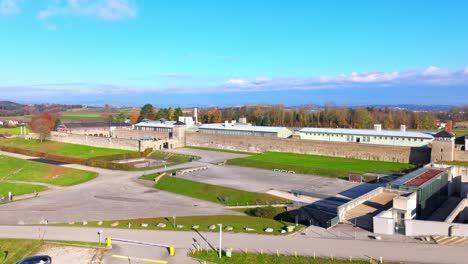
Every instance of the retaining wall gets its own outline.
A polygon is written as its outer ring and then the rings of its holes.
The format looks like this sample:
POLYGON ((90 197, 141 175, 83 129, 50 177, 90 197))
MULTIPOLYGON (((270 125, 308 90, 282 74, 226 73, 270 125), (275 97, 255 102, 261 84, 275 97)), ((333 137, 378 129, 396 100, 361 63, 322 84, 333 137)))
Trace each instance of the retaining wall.
POLYGON ((205 134, 193 132, 185 132, 186 140, 185 144, 191 146, 196 146, 259 153, 269 151, 287 152, 307 154, 313 154, 361 159, 366 160, 375 160, 408 163, 428 163, 430 160, 431 149, 424 147, 406 147, 377 145, 353 143, 340 143, 324 141, 303 140, 291 138, 287 139, 246 136, 231 135, 205 134))
POLYGON ((450 229, 452 229, 452 236, 463 236, 468 237, 468 224, 463 224, 440 222, 431 221, 413 220, 405 220, 405 226, 406 236, 420 236, 441 235, 446 236, 450 235, 450 229))
POLYGON ((139 141, 135 140, 119 138, 102 137, 94 136, 90 136, 78 134, 73 134, 53 132, 50 136, 49 140, 67 143, 87 145, 91 146, 107 148, 111 148, 128 150, 135 151, 140 151, 140 145, 139 141))

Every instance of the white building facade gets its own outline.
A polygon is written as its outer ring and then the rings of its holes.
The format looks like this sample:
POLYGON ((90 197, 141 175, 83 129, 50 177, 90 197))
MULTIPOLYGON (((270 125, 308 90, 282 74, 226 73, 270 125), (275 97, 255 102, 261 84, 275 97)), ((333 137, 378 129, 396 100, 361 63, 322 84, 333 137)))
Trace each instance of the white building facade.
POLYGON ((391 130, 382 130, 380 125, 375 125, 374 129, 365 129, 323 128, 304 128, 299 131, 300 138, 304 140, 330 141, 337 142, 350 142, 366 144, 387 145, 396 146, 419 147, 424 147, 429 145, 433 141, 433 137, 430 133, 420 132, 406 131, 406 127, 403 125, 399 131, 391 130))

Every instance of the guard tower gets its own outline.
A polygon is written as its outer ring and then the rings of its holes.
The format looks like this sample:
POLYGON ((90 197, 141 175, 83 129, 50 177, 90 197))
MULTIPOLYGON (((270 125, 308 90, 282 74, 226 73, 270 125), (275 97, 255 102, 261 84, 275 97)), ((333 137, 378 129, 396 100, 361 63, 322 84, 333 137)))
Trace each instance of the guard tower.
POLYGON ((432 143, 431 160, 432 163, 440 161, 453 161, 454 159, 455 141, 455 137, 453 133, 445 131, 441 131, 433 136, 434 139, 432 143))

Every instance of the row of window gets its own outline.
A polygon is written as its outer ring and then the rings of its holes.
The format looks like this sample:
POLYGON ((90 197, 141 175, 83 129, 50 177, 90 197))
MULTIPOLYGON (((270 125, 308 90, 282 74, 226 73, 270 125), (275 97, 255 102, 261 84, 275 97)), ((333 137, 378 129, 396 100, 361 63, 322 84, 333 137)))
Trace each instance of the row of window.
MULTIPOLYGON (((416 142, 417 141, 423 142, 422 138, 417 139, 419 138, 398 137, 378 136, 360 136, 363 142, 370 142, 371 138, 375 140, 383 140, 412 141, 416 142)), ((322 133, 304 133, 307 135, 313 136, 334 137, 344 137, 344 135, 342 134, 322 133)), ((355 136, 351 135, 347 135, 346 141, 354 141, 355 136)))
POLYGON ((172 129, 170 128, 166 128, 150 127, 142 127, 138 126, 137 125, 136 130, 144 131, 148 131, 163 132, 172 132, 172 129))
POLYGON ((203 133, 214 134, 220 134, 235 135, 254 136, 276 136, 276 133, 260 132, 247 131, 243 131, 223 130, 215 130, 205 129, 201 129, 199 130, 203 133))

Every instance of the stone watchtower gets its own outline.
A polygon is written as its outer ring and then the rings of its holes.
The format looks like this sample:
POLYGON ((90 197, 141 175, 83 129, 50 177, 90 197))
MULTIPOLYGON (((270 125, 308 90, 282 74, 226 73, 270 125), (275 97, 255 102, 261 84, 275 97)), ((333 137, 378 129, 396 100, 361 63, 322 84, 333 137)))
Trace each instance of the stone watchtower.
POLYGON ((182 121, 177 121, 174 125, 172 139, 178 140, 181 145, 184 146, 185 146, 185 132, 186 126, 185 128, 185 123, 181 122, 182 121))
POLYGON ((434 139, 432 143, 431 162, 446 161, 453 161, 454 159, 455 142, 455 138, 454 134, 446 131, 442 131, 434 135, 434 139))

